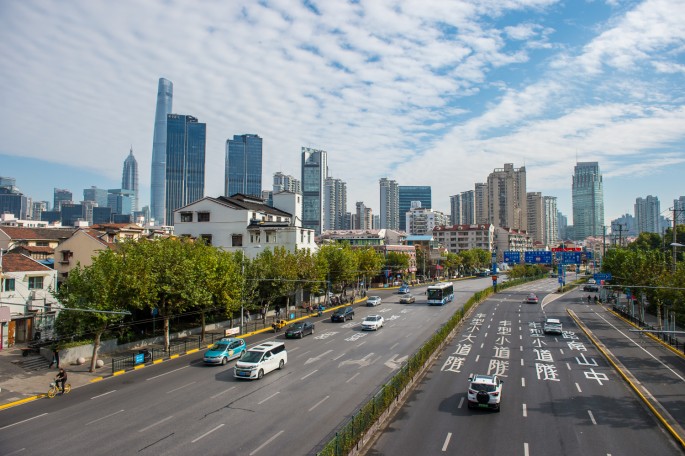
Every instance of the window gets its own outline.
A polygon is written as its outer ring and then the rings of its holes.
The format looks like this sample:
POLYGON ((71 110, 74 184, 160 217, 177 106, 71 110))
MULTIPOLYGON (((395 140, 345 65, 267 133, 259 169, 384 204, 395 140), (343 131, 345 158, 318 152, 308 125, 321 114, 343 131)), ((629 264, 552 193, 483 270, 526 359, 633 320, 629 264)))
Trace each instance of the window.
POLYGON ((210 220, 210 213, 208 212, 198 212, 198 222, 209 222, 210 220))
POLYGON ((212 245, 212 235, 210 234, 202 234, 198 237, 200 237, 200 239, 204 241, 206 245, 212 245))
POLYGON ((36 289, 42 289, 43 287, 43 279, 42 275, 37 277, 29 277, 28 280, 28 288, 29 290, 36 289))
POLYGON ((35 246, 45 247, 49 246, 49 241, 36 241, 35 246))
POLYGON ((235 234, 231 236, 232 244, 233 247, 242 247, 243 245, 243 236, 239 234, 235 234))
POLYGON ((181 222, 192 222, 193 220, 193 213, 191 212, 181 212, 181 222))
POLYGON ((7 292, 15 291, 15 279, 13 278, 6 278, 4 281, 4 291, 7 292))

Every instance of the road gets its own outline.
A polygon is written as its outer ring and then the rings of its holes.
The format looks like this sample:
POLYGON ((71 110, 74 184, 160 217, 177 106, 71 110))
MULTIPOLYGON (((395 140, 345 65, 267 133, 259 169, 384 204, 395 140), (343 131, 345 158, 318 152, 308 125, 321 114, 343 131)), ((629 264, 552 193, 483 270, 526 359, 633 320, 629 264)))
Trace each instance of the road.
MULTIPOLYGON (((0 412, 0 446, 2 454, 99 455, 149 454, 264 455, 276 454, 295 455, 312 454, 326 442, 337 427, 356 411, 439 326, 476 291, 490 286, 490 278, 455 282, 455 302, 443 307, 425 306, 424 288, 413 289, 418 298, 415 304, 403 305, 398 303, 399 296, 388 290, 379 292, 384 304, 373 308, 357 307, 354 321, 333 324, 328 317, 316 319, 315 334, 300 340, 287 341, 288 363, 284 370, 272 372, 259 381, 235 380, 232 375, 233 362, 223 368, 203 366, 199 352, 73 390, 70 394, 50 400, 42 400, 0 412), (364 316, 377 313, 383 315, 387 324, 377 332, 361 332, 359 325, 364 316)), ((258 339, 248 341, 249 345, 276 337, 281 341, 282 335, 267 334, 258 339)))
MULTIPOLYGON (((657 422, 575 324, 566 311, 567 307, 584 312, 590 307, 574 292, 552 301, 551 296, 537 305, 523 303, 524 298, 533 290, 541 299, 557 288, 556 280, 542 280, 500 293, 480 305, 441 354, 437 361, 367 454, 371 455, 448 454, 488 454, 529 456, 554 454, 565 455, 589 454, 604 455, 683 454, 657 424, 657 422), (485 410, 469 410, 466 405, 468 378, 473 374, 500 374, 505 381, 502 394, 501 413, 485 410), (563 322, 564 332, 561 336, 542 334, 541 325, 545 317, 557 317, 563 322)), ((682 386, 677 397, 683 400, 682 386)))

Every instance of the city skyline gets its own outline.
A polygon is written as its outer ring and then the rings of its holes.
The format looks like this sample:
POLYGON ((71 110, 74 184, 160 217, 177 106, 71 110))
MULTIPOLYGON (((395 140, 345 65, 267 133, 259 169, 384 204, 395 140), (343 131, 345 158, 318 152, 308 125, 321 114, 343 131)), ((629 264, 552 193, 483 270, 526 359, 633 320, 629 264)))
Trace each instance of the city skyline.
POLYGON ((7 3, 0 18, 0 52, 7 63, 0 72, 4 102, 0 109, 0 167, 2 175, 16 177, 18 189, 35 200, 50 200, 53 188, 67 188, 76 196, 89 187, 119 188, 121 164, 131 145, 137 152, 141 207, 149 204, 155 106, 155 88, 160 76, 174 82, 174 112, 191 112, 207 124, 206 196, 222 195, 225 139, 252 131, 264 139, 263 182, 268 182, 276 170, 299 177, 301 147, 327 150, 331 173, 347 183, 349 201, 362 201, 376 212, 381 208, 376 183, 385 176, 403 186, 432 186, 433 208, 449 214, 449 197, 469 190, 506 162, 527 168, 527 190, 557 197, 557 209, 571 218, 571 182, 576 162, 597 161, 602 169, 606 223, 633 210, 636 197, 658 196, 663 216, 683 192, 680 177, 685 167, 685 109, 682 96, 685 7, 676 1, 587 2, 580 8, 550 0, 525 2, 424 2, 419 9, 413 3, 315 5, 292 2, 287 8, 265 2, 232 2, 228 5, 204 5, 200 11, 194 3, 120 2, 110 5, 78 1, 63 5, 30 1, 7 3), (181 39, 175 32, 183 23, 190 36, 181 39))

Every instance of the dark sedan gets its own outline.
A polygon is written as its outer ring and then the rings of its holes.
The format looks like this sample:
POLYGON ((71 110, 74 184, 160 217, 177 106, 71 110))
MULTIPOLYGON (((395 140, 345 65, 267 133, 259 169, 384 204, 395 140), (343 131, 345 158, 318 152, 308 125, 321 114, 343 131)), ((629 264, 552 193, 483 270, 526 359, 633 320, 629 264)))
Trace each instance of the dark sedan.
POLYGON ((291 325, 286 329, 285 334, 285 338, 302 338, 306 335, 314 333, 314 324, 310 322, 298 322, 291 325))
POLYGON ((354 308, 347 306, 340 308, 336 309, 334 313, 331 316, 331 322, 337 322, 335 321, 344 322, 347 320, 352 320, 354 317, 354 308))

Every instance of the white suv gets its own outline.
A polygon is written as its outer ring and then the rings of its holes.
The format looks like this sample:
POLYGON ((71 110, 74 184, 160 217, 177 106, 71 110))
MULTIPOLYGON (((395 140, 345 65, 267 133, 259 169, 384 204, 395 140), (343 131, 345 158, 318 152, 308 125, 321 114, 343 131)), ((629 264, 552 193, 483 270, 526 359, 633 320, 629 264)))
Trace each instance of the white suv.
POLYGON ((234 368, 234 377, 248 379, 261 379, 263 375, 277 369, 283 369, 287 361, 287 352, 283 342, 265 342, 247 350, 236 364, 234 368))
POLYGON ((561 335, 563 331, 562 330, 562 324, 559 319, 551 318, 547 318, 543 325, 543 332, 546 334, 551 333, 555 333, 561 335))
POLYGON ((498 412, 500 411, 500 405, 503 381, 498 376, 492 375, 476 375, 469 378, 469 385, 467 397, 468 401, 468 408, 491 408, 498 412))

